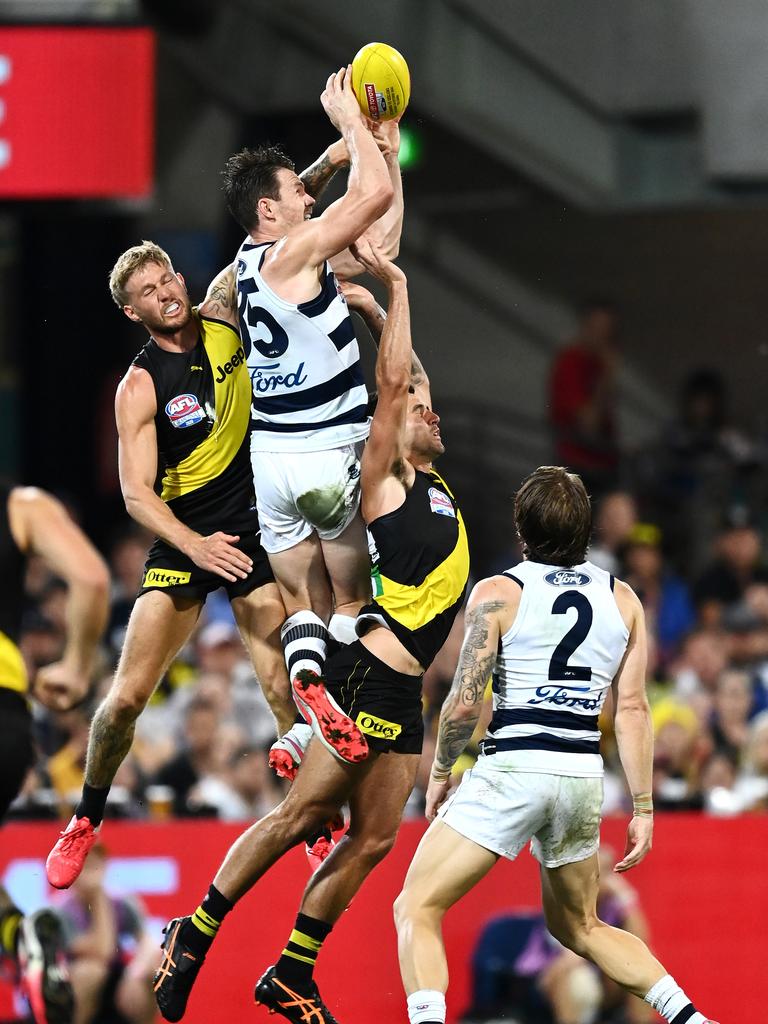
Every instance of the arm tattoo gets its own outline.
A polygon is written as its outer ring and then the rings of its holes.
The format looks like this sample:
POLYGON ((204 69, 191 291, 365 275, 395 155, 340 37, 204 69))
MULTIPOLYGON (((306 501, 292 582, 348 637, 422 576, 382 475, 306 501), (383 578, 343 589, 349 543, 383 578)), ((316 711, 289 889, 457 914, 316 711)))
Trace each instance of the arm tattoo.
POLYGON ((234 297, 231 290, 226 282, 218 282, 212 286, 206 302, 215 303, 226 309, 233 309, 235 305, 234 301, 234 297))
POLYGON ((229 267, 216 278, 211 284, 201 309, 205 310, 205 315, 222 316, 226 319, 232 311, 237 309, 237 292, 233 267, 229 267))
POLYGON ((452 687, 441 712, 435 763, 438 768, 444 771, 450 770, 470 739, 479 718, 486 686, 497 656, 496 648, 487 651, 489 632, 488 617, 504 607, 504 601, 488 601, 481 604, 468 615, 466 634, 452 687), (468 715, 465 709, 458 715, 454 714, 459 707, 472 710, 468 715))
POLYGON ((337 166, 332 165, 328 156, 324 155, 300 175, 300 179, 303 183, 307 193, 315 199, 318 199, 338 170, 337 166))

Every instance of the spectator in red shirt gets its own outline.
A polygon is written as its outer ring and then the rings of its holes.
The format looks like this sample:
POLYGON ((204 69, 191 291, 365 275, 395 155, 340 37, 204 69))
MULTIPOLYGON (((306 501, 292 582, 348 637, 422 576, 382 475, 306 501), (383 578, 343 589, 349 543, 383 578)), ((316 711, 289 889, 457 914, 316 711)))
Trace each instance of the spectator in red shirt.
POLYGON ((580 474, 592 495, 599 494, 615 483, 618 466, 618 452, 615 416, 615 377, 618 352, 617 345, 618 319, 615 307, 609 301, 594 299, 584 305, 580 327, 572 343, 558 353, 551 372, 549 404, 550 420, 554 431, 557 462, 580 474))

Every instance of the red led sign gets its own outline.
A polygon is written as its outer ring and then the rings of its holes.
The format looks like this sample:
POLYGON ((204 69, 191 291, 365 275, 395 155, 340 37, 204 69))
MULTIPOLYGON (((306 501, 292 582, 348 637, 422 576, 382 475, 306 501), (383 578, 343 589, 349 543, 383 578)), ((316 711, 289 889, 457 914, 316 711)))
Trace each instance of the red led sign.
POLYGON ((152 188, 154 137, 154 35, 148 29, 0 27, 0 198, 133 197, 145 196, 152 188))

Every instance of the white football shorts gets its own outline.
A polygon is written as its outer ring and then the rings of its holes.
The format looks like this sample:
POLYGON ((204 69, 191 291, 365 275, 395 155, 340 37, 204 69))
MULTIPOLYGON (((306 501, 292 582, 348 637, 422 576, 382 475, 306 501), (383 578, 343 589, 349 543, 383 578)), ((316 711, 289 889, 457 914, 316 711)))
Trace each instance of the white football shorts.
POLYGON ((504 770, 494 764, 494 755, 479 757, 474 767, 465 773, 456 791, 437 812, 447 825, 477 844, 512 861, 530 839, 532 855, 544 866, 551 868, 587 859, 598 850, 604 780, 598 777, 582 777, 504 770))
POLYGON ((261 544, 267 552, 275 553, 291 548, 314 532, 323 540, 334 540, 342 534, 356 513, 360 503, 360 463, 364 442, 360 441, 325 450, 308 452, 252 452, 251 456, 261 533, 261 544))

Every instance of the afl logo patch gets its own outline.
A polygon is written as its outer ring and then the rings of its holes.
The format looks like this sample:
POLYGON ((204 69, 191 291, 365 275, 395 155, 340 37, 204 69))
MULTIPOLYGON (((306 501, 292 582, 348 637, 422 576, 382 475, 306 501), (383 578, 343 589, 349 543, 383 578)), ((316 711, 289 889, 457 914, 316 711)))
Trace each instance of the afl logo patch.
POLYGON ((434 487, 430 487, 428 492, 431 511, 436 514, 448 516, 455 518, 456 514, 450 499, 445 493, 434 487))
POLYGON ((555 587, 578 587, 585 586, 591 582, 591 577, 585 573, 572 570, 560 569, 546 575, 544 578, 547 583, 555 587))
POLYGON ((169 418, 172 425, 177 428, 184 428, 192 426, 202 421, 205 417, 205 413, 201 407, 196 396, 189 394, 182 394, 171 399, 165 407, 165 411, 169 418))

